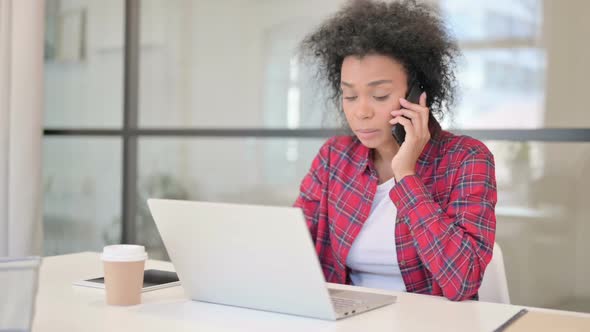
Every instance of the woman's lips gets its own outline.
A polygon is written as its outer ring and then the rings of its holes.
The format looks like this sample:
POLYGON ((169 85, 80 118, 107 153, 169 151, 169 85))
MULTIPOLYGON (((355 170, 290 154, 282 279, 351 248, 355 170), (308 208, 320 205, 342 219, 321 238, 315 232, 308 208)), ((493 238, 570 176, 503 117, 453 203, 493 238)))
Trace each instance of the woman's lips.
POLYGON ((365 138, 365 139, 374 137, 379 131, 378 129, 358 129, 360 130, 356 130, 357 135, 361 137, 361 138, 365 138))

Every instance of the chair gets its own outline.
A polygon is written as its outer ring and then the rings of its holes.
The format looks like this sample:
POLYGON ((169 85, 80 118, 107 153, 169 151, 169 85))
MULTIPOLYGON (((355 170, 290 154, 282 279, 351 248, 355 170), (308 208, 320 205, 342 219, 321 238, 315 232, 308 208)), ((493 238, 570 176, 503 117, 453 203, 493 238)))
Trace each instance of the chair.
POLYGON ((502 252, 500 246, 496 243, 494 243, 493 254, 492 258, 484 273, 483 279, 478 293, 479 295, 479 300, 485 302, 492 302, 497 303, 510 304, 509 292, 507 282, 502 252))
POLYGON ((31 330, 34 313, 35 300, 38 286, 38 272, 41 259, 37 257, 11 258, 1 257, 0 262, 0 331, 29 331, 31 330))

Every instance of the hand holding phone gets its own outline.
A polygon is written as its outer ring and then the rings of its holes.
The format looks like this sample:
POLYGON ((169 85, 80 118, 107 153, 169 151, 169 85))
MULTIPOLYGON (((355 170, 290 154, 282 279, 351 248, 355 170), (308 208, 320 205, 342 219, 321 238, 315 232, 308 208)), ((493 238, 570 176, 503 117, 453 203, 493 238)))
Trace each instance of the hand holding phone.
MULTIPOLYGON (((417 104, 419 103, 420 96, 423 91, 419 83, 414 81, 411 85, 408 93, 405 99, 412 103, 417 104)), ((406 132, 402 124, 395 124, 392 128, 392 136, 396 139, 397 143, 401 146, 404 141, 406 136, 406 132)))

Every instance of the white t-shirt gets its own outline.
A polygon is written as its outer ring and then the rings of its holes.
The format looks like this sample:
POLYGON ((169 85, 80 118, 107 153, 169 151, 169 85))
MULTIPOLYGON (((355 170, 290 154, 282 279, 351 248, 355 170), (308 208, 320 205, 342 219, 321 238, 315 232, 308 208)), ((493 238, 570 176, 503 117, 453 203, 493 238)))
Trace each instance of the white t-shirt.
POLYGON ((350 269, 350 277, 353 284, 359 286, 399 291, 406 291, 398 263, 395 242, 395 227, 397 210, 388 194, 395 184, 395 179, 393 178, 378 186, 369 216, 351 247, 346 264, 350 269))

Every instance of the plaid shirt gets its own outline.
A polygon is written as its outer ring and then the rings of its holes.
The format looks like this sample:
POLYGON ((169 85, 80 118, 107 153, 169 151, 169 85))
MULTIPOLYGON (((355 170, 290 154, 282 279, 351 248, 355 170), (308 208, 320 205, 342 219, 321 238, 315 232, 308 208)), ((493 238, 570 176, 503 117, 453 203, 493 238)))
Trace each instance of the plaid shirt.
MULTIPOLYGON (((394 186, 389 195, 397 210, 395 230, 395 241, 400 271, 408 292, 438 295, 453 300, 476 299, 485 268, 491 259, 495 235, 496 220, 494 211, 497 199, 494 162, 493 156, 484 144, 475 139, 465 136, 457 136, 442 130, 427 143, 416 165, 416 175, 406 176, 394 186)), ((295 206, 302 209, 318 254, 325 278, 329 282, 350 284, 349 271, 345 264, 351 246, 369 215, 378 182, 378 176, 371 158, 372 150, 362 145, 355 136, 338 136, 330 139, 323 145, 312 163, 310 171, 303 179, 295 206)))

